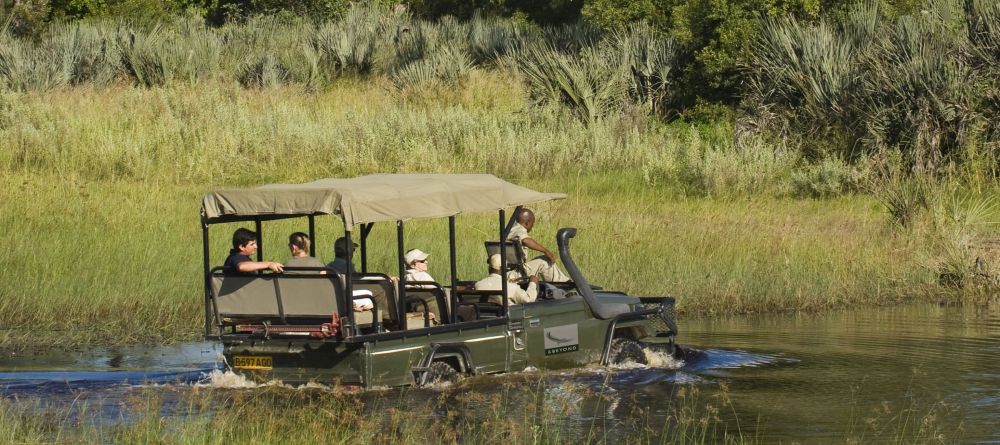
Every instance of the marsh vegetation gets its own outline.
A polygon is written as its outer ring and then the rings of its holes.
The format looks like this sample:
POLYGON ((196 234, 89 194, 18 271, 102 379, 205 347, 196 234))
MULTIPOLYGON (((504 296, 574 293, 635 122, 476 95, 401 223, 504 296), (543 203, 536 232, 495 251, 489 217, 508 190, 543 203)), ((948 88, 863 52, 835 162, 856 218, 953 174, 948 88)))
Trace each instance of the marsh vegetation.
MULTIPOLYGON (((638 294, 679 296, 680 309, 691 314, 819 309, 943 297, 983 302, 995 295, 997 268, 995 177, 997 166, 997 2, 935 0, 912 14, 865 2, 826 18, 772 17, 754 38, 740 103, 714 115, 681 97, 693 80, 684 74, 690 57, 681 41, 651 24, 600 27, 581 22, 549 26, 500 17, 420 19, 403 8, 353 7, 322 21, 269 15, 212 26, 196 15, 182 15, 156 21, 115 18, 56 21, 27 36, 10 29, 0 35, 0 214, 3 230, 0 344, 14 348, 46 331, 46 343, 69 345, 98 341, 131 342, 195 338, 198 315, 197 202, 212 187, 388 172, 489 172, 536 188, 569 192, 572 199, 543 209, 542 237, 551 237, 558 226, 579 226, 581 260, 596 282, 638 294)), ((492 223, 486 219, 460 237, 460 277, 482 274, 479 243, 492 223)), ((441 258, 445 231, 417 223, 406 237, 441 258)), ((282 260, 281 237, 297 227, 267 226, 267 255, 282 260)), ((225 239, 214 239, 214 253, 225 255, 225 239)), ((394 268, 386 256, 376 267, 394 268)))

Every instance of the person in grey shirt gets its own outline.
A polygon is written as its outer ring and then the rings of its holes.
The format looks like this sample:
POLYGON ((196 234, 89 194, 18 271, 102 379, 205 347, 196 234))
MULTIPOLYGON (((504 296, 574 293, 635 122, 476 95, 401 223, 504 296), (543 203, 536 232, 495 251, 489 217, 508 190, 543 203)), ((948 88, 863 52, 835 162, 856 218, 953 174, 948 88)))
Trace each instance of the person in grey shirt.
MULTIPOLYGON (((309 255, 311 241, 308 235, 302 232, 295 232, 290 235, 288 245, 291 252, 292 258, 285 262, 284 267, 324 267, 323 263, 315 257, 309 255)), ((318 273, 309 271, 286 271, 286 273, 296 273, 300 274, 311 273, 318 273)), ((325 271, 317 271, 321 274, 325 274, 325 271)))

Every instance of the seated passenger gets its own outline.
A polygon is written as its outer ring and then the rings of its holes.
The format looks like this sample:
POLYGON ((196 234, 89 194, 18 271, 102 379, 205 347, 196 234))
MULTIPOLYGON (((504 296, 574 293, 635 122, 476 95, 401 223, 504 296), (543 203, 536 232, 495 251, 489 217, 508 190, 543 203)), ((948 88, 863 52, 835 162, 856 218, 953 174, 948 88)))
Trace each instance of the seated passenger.
MULTIPOLYGON (((347 237, 340 237, 335 242, 334 248, 335 254, 335 259, 326 266, 336 271, 341 274, 346 275, 350 264, 351 274, 356 273, 356 269, 349 263, 348 258, 347 237)), ((357 248, 358 244, 352 242, 353 248, 357 248)))
MULTIPOLYGON (((538 279, 537 275, 531 275, 527 290, 522 289, 519 285, 512 281, 508 281, 507 292, 507 296, 511 304, 519 304, 528 303, 536 301, 538 293, 538 279)), ((501 262, 501 258, 499 254, 495 254, 490 257, 488 261, 490 272, 489 276, 475 283, 475 290, 493 290, 498 291, 502 290, 501 262)), ((497 295, 489 297, 489 301, 498 304, 502 304, 501 296, 497 295)))
POLYGON ((276 272, 283 272, 283 267, 280 263, 268 261, 255 261, 251 259, 251 255, 257 254, 257 233, 245 228, 239 228, 234 232, 232 240, 233 248, 224 263, 224 267, 227 272, 240 272, 245 273, 263 270, 267 269, 276 272))
POLYGON ((407 268, 405 277, 406 283, 415 282, 432 282, 436 281, 429 273, 427 259, 430 255, 418 249, 411 249, 405 253, 404 259, 407 268))
MULTIPOLYGON (((291 252, 292 258, 285 262, 284 267, 317 267, 321 268, 325 266, 321 261, 314 257, 309 255, 311 241, 308 235, 302 232, 295 232, 290 235, 288 245, 291 252)), ((304 274, 317 272, 299 271, 289 271, 286 273, 293 273, 304 274)), ((318 274, 325 274, 325 271, 319 271, 318 274)))
MULTIPOLYGON (((427 260, 430 255, 418 249, 410 249, 404 256, 404 260, 407 268, 405 277, 406 283, 417 282, 435 282, 434 278, 428 272, 429 268, 427 260)), ((439 320, 440 314, 439 306, 436 298, 421 298, 426 303, 428 311, 433 314, 433 320, 439 320)), ((426 289, 435 289, 433 285, 412 285, 407 284, 409 288, 426 289)), ((422 312, 422 307, 417 310, 422 312)))
MULTIPOLYGON (((354 281, 355 288, 353 292, 354 297, 369 297, 371 300, 360 299, 354 301, 354 310, 359 311, 370 310, 373 302, 377 307, 383 322, 392 318, 386 292, 381 285, 366 286, 366 289, 357 289, 359 282, 356 278, 354 281)), ((352 274, 357 274, 352 262, 348 262, 348 243, 346 237, 341 237, 336 240, 334 245, 335 259, 325 266, 336 271, 345 277, 349 268, 352 274)), ((351 252, 355 251, 359 244, 352 242, 353 248, 351 252)))

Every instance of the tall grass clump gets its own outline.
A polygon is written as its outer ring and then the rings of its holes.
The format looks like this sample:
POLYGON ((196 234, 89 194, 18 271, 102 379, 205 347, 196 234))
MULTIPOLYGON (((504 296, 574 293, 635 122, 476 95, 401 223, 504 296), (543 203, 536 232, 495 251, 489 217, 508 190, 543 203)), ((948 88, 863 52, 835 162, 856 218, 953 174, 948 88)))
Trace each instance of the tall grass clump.
POLYGON ((767 132, 793 136, 795 145, 811 158, 833 154, 851 162, 873 155, 883 156, 890 151, 900 150, 911 170, 940 174, 949 162, 962 162, 963 147, 983 142, 984 117, 996 107, 981 99, 996 95, 996 85, 983 89, 986 72, 969 62, 970 42, 967 29, 984 29, 976 14, 965 14, 961 4, 952 0, 933 0, 919 13, 895 19, 888 17, 875 2, 860 3, 840 22, 822 20, 814 24, 791 18, 769 20, 754 46, 749 73, 749 89, 745 102, 767 132))
POLYGON ((626 71, 626 87, 630 101, 647 109, 654 114, 661 115, 666 112, 667 103, 672 97, 674 87, 671 83, 677 63, 677 52, 671 39, 659 34, 642 21, 617 31, 605 41, 609 47, 605 51, 621 53, 621 65, 626 71))
POLYGON ((53 44, 36 45, 28 41, 13 38, 0 33, 0 86, 17 91, 40 90, 46 90, 62 86, 69 83, 72 71, 71 63, 73 55, 61 51, 53 44))
POLYGON ((503 57, 507 55, 512 51, 520 49, 530 40, 538 38, 539 34, 539 29, 522 22, 506 20, 495 17, 483 17, 478 15, 471 20, 468 37, 469 54, 474 63, 481 65, 491 65, 496 63, 503 57))
POLYGON ((384 16, 379 10, 363 8, 351 8, 341 21, 324 23, 317 29, 314 39, 316 48, 319 50, 332 77, 348 74, 363 75, 370 73, 375 66, 376 54, 379 44, 386 31, 384 16))
POLYGON ((560 104, 567 107, 584 121, 591 122, 619 111, 630 105, 638 105, 654 112, 663 112, 665 103, 672 93, 670 79, 677 59, 671 40, 655 33, 650 27, 641 24, 632 26, 598 40, 590 35, 585 28, 560 27, 555 34, 547 36, 548 42, 528 45, 519 49, 512 49, 506 63, 522 74, 533 95, 539 102, 560 104), (575 51, 574 45, 560 44, 561 39, 575 39, 583 44, 575 51))
POLYGON ((568 106, 578 117, 587 122, 591 122, 617 111, 621 105, 623 83, 622 69, 613 55, 592 47, 584 49, 578 54, 566 54, 560 47, 550 44, 531 45, 508 55, 508 62, 523 75, 534 97, 541 102, 546 102, 568 106))
POLYGON ((32 399, 21 402, 0 401, 0 431, 12 431, 5 443, 32 442, 117 443, 162 442, 184 444, 244 442, 344 443, 375 444, 391 442, 400 444, 451 443, 485 444, 505 440, 519 443, 556 444, 574 440, 589 443, 599 443, 614 436, 625 442, 695 444, 710 442, 732 444, 756 442, 731 425, 735 421, 719 419, 715 394, 700 394, 698 387, 684 387, 663 411, 653 414, 636 407, 629 420, 600 423, 598 417, 613 416, 619 395, 598 393, 575 383, 550 384, 542 377, 531 375, 496 386, 481 381, 433 390, 384 390, 373 393, 347 393, 335 388, 304 388, 262 387, 251 389, 198 388, 136 389, 128 392, 114 408, 121 413, 120 418, 100 418, 99 410, 88 411, 85 400, 70 407, 45 406, 32 399))

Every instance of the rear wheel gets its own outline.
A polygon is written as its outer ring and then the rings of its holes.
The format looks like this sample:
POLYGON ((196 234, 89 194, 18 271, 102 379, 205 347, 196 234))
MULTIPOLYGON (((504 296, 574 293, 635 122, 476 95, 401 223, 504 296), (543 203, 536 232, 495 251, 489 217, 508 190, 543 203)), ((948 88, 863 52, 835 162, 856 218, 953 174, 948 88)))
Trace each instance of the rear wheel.
POLYGON ((648 365, 648 360, 644 350, 640 344, 634 340, 622 338, 617 338, 612 341, 610 359, 610 364, 615 365, 619 365, 627 363, 635 363, 644 365, 648 365))
POLYGON ((424 385, 430 385, 440 383, 454 383, 458 381, 461 376, 457 370, 448 363, 443 361, 434 361, 430 366, 426 374, 424 381, 424 385))

